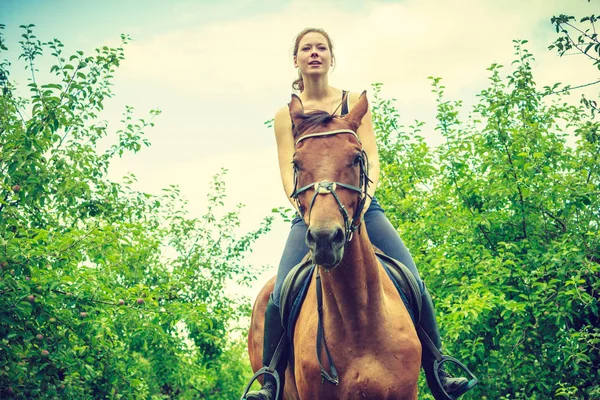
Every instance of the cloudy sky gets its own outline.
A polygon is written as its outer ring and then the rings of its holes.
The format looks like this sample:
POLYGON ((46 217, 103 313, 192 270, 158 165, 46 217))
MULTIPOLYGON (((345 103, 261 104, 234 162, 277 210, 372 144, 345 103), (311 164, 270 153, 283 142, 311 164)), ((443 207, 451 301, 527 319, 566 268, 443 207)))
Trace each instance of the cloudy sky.
MULTIPOLYGON (((138 177, 138 190, 156 193, 171 184, 178 184, 189 202, 191 213, 200 215, 206 205, 206 195, 211 177, 223 167, 229 170, 227 180, 229 204, 246 203, 242 218, 246 229, 254 228, 273 207, 288 205, 281 187, 277 165, 274 135, 264 124, 289 98, 295 73, 291 53, 294 35, 307 26, 321 27, 329 32, 334 42, 337 64, 330 78, 331 85, 355 91, 367 90, 375 81, 384 83, 383 96, 395 99, 403 120, 407 124, 417 119, 427 122, 424 133, 432 145, 441 141, 434 131, 435 102, 427 76, 442 77, 448 98, 473 103, 476 93, 486 86, 489 64, 500 63, 509 67, 514 55, 512 39, 527 39, 536 58, 534 73, 539 87, 559 82, 575 85, 598 80, 597 70, 583 57, 560 57, 546 48, 557 37, 549 18, 562 13, 582 17, 597 12, 597 0, 379 0, 217 0, 0 0, 0 22, 7 26, 5 34, 13 67, 13 78, 24 84, 26 77, 18 60, 19 25, 34 23, 36 35, 42 40, 59 39, 65 44, 67 54, 79 49, 90 55, 97 46, 118 45, 120 33, 130 34, 133 40, 126 48, 126 60, 115 76, 114 98, 107 102, 104 117, 116 131, 124 105, 134 106, 138 115, 143 118, 152 107, 162 110, 155 127, 147 132, 152 146, 135 155, 123 157, 112 165, 111 177, 116 180, 130 171, 138 177)), ((260 240, 248 262, 276 266, 287 234, 288 226, 278 222, 272 232, 260 240)), ((260 278, 252 295, 275 270, 271 270, 260 278)))

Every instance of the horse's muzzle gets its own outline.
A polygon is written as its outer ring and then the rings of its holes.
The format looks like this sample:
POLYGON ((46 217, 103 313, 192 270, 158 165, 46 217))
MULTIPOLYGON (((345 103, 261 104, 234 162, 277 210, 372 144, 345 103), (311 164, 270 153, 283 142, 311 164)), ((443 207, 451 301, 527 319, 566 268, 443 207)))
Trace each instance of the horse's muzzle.
POLYGON ((331 228, 308 228, 306 235, 306 243, 312 253, 314 262, 318 265, 322 266, 327 269, 333 269, 339 264, 343 256, 345 241, 346 240, 344 230, 340 227, 335 227, 331 228))

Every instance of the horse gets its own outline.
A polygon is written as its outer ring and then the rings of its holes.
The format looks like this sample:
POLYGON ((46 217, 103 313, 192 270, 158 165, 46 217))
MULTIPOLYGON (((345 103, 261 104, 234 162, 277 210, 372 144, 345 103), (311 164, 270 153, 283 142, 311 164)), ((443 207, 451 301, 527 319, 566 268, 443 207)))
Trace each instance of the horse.
MULTIPOLYGON (((365 399, 416 400, 421 362, 421 345, 415 327, 398 291, 378 260, 361 219, 369 182, 366 156, 356 131, 368 109, 367 92, 363 92, 352 110, 344 117, 332 116, 324 112, 305 113, 301 100, 294 94, 288 108, 294 125, 295 152, 293 158, 296 186, 293 196, 308 227, 306 239, 316 270, 313 274, 293 332, 293 354, 287 367, 283 398, 287 400, 306 399, 365 399)), ((261 290, 254 304, 248 338, 248 349, 252 367, 255 372, 262 368, 262 356, 264 315, 269 295, 274 290, 274 277, 261 290)))

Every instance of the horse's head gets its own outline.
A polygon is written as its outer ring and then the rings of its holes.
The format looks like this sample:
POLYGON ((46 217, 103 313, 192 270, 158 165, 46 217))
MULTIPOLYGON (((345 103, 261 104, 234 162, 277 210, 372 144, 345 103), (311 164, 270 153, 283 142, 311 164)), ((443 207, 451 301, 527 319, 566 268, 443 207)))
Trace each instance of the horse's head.
POLYGON ((360 219, 366 196, 369 180, 367 174, 367 159, 356 131, 369 107, 364 91, 354 108, 345 117, 337 117, 321 111, 305 114, 301 100, 293 94, 290 104, 290 114, 295 125, 294 138, 296 143, 293 160, 295 175, 295 188, 292 197, 296 199, 301 213, 308 227, 306 238, 306 242, 312 253, 314 262, 328 269, 334 268, 342 260, 345 244, 349 242, 360 223, 360 219))

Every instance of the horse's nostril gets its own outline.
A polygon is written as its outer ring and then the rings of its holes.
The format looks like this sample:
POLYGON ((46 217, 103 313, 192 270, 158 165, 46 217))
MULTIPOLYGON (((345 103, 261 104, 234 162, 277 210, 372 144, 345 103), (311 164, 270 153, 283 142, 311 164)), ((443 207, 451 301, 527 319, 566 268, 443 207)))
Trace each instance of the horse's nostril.
POLYGON ((306 241, 308 246, 310 247, 314 246, 319 247, 324 246, 329 247, 333 245, 343 245, 345 239, 344 232, 340 227, 333 230, 326 229, 322 230, 317 229, 315 230, 308 229, 306 235, 306 241))
POLYGON ((316 241, 311 230, 309 229, 308 228, 306 235, 307 244, 310 246, 315 244, 316 241))
POLYGON ((336 243, 340 243, 344 242, 345 238, 344 237, 344 233, 342 229, 338 227, 333 237, 333 242, 336 243))

